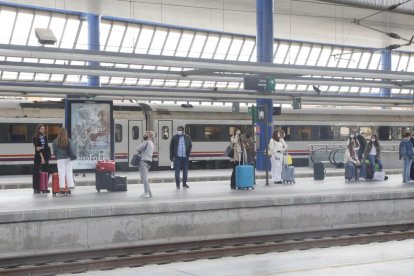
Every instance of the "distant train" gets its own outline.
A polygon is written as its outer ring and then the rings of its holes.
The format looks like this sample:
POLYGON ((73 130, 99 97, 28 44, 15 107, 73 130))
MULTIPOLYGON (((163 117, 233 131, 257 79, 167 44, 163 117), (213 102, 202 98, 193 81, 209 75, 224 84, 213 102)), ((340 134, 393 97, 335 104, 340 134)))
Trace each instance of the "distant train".
MULTIPOLYGON (((247 107, 241 107, 239 112, 232 112, 232 106, 178 105, 122 103, 113 105, 114 120, 115 156, 118 170, 130 170, 129 161, 132 157, 137 145, 142 142, 142 135, 145 130, 153 130, 155 134, 155 144, 154 159, 152 170, 166 169, 170 165, 169 154, 169 147, 170 141, 178 126, 184 126, 186 133, 191 136, 193 143, 193 150, 190 157, 190 168, 225 168, 229 166, 228 158, 223 153, 235 128, 240 128, 244 134, 247 129, 252 127, 251 116, 247 111, 247 107)), ((309 144, 332 144, 345 143, 349 135, 350 128, 356 129, 368 138, 373 133, 377 133, 382 145, 389 143, 395 144, 405 131, 412 131, 414 123, 414 111, 408 110, 380 109, 366 109, 314 107, 295 110, 288 108, 284 108, 281 115, 274 115, 274 127, 284 129, 286 133, 285 139, 288 144, 290 153, 293 157, 295 166, 309 166, 309 144)), ((45 124, 50 143, 54 140, 64 121, 64 102, 40 102, 0 100, 0 174, 11 174, 30 173, 33 162, 33 146, 31 142, 37 123, 45 124)))

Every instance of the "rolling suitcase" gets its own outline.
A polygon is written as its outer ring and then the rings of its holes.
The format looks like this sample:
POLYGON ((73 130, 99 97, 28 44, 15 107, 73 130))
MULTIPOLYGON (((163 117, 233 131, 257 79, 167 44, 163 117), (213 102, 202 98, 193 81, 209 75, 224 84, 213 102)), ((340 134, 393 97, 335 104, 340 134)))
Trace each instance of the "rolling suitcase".
POLYGON ((112 191, 127 191, 127 177, 121 176, 112 176, 112 184, 109 190, 112 191))
POLYGON ((40 191, 47 191, 48 189, 49 176, 47 172, 40 171, 39 174, 39 187, 40 191))
POLYGON ((251 165, 240 165, 236 167, 236 185, 237 189, 254 189, 254 167, 251 165))
POLYGON ((358 168, 360 168, 359 177, 366 179, 367 179, 367 169, 369 168, 366 168, 371 166, 369 165, 367 166, 363 164, 360 164, 362 165, 358 168))
POLYGON ((96 185, 96 189, 99 193, 101 189, 111 190, 112 186, 112 178, 114 177, 114 173, 113 172, 101 171, 96 171, 95 173, 96 185))
POLYGON ((105 172, 115 172, 115 161, 113 160, 100 160, 99 162, 98 160, 96 167, 96 171, 105 172))
MULTIPOLYGON (((60 193, 59 176, 59 174, 57 173, 53 173, 52 176, 52 194, 55 195, 59 193, 60 193)), ((64 192, 68 194, 70 194, 71 193, 67 186, 67 184, 65 180, 65 185, 64 192)))
POLYGON ((314 164, 314 180, 323 180, 325 177, 325 171, 324 164, 322 162, 318 162, 314 164))
POLYGON ((294 166, 290 166, 286 165, 285 167, 285 164, 282 168, 282 170, 281 177, 284 183, 295 183, 295 179, 294 174, 295 176, 295 170, 294 166))
POLYGON ((366 165, 364 166, 366 169, 366 175, 365 179, 368 180, 372 180, 373 178, 374 173, 372 169, 371 164, 366 165))
POLYGON ((353 163, 349 162, 345 164, 345 179, 349 181, 350 180, 356 179, 355 178, 355 167, 353 163))

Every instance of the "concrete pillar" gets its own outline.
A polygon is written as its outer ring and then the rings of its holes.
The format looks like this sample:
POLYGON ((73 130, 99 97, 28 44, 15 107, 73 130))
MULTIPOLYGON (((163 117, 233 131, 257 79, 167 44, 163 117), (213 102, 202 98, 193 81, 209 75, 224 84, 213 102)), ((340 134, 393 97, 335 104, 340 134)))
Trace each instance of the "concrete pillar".
MULTIPOLYGON (((391 50, 387 49, 383 49, 381 52, 381 70, 387 71, 391 71, 391 50)), ((391 95, 391 89, 389 88, 381 88, 380 93, 381 97, 390 97, 391 95)))
MULTIPOLYGON (((257 34, 256 38, 257 56, 257 62, 273 62, 273 0, 256 0, 256 8, 257 34)), ((256 102, 257 106, 263 105, 267 107, 268 111, 267 122, 257 124, 260 129, 260 143, 259 141, 260 148, 257 149, 257 153, 256 168, 259 170, 265 170, 266 168, 270 168, 269 158, 265 154, 266 145, 267 145, 272 134, 273 126, 273 121, 272 117, 273 109, 273 101, 268 99, 257 99, 256 102), (267 140, 265 140, 266 136, 265 131, 268 130, 267 140)))
MULTIPOLYGON (((90 50, 94 50, 99 51, 100 49, 100 16, 95 14, 87 14, 88 24, 88 49, 90 50)), ((88 76, 88 86, 100 86, 100 77, 98 76, 88 76)), ((90 61, 88 66, 99 66, 99 62, 94 61, 90 61)))

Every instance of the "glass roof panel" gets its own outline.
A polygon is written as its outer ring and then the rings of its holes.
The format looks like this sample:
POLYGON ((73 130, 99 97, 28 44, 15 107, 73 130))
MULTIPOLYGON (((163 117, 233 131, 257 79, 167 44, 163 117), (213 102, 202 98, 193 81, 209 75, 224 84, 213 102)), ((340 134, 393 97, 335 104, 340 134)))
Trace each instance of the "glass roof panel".
MULTIPOLYGON (((36 39, 35 30, 37 28, 48 28, 50 20, 51 20, 50 15, 51 14, 46 13, 36 12, 34 17, 33 19, 33 23, 32 28, 29 34, 29 37, 27 45, 38 46, 39 44, 37 37, 36 39)), ((53 32, 55 35, 57 39, 58 37, 52 28, 50 28, 53 32)))
POLYGON ((369 64, 368 69, 375 70, 379 69, 380 62, 381 58, 381 54, 379 53, 373 53, 371 60, 369 64))
POLYGON ((249 61, 251 53, 252 53, 253 49, 255 46, 255 40, 248 38, 246 38, 246 39, 241 50, 240 55, 238 59, 238 61, 249 61))
POLYGON ((189 57, 198 58, 200 58, 201 54, 207 38, 207 33, 197 32, 193 42, 192 46, 190 50, 189 57))
MULTIPOLYGON (((53 31, 54 34, 58 41, 57 42, 54 47, 58 47, 61 42, 61 37, 62 37, 65 26, 66 21, 66 17, 63 16, 59 14, 54 14, 51 19, 49 28, 53 31)), ((35 18, 37 19, 37 14, 35 18)))
POLYGON ((204 58, 211 59, 213 56, 219 40, 219 35, 214 34, 210 34, 208 38, 204 49, 201 57, 204 58))
POLYGON ((369 64, 370 58, 371 60, 372 53, 368 52, 364 52, 363 54, 362 52, 362 56, 360 62, 358 66, 358 69, 367 69, 367 68, 369 64))
POLYGON ((111 30, 109 34, 108 45, 107 43, 106 51, 118 52, 119 51, 122 40, 123 35, 126 27, 125 24, 122 24, 114 23, 111 30))
POLYGON ((229 48, 228 54, 226 59, 229 60, 233 60, 233 61, 237 60, 239 54, 242 46, 243 44, 243 40, 238 38, 233 38, 230 49, 229 48))
POLYGON ((305 65, 306 62, 309 55, 310 50, 310 46, 308 45, 302 45, 302 47, 300 49, 297 60, 296 61, 296 65, 305 65))
POLYGON ((174 56, 179 42, 180 41, 181 33, 173 30, 171 30, 168 35, 167 39, 165 43, 164 49, 162 51, 162 55, 170 56, 174 56))
POLYGON ((307 62, 306 65, 311 66, 316 66, 317 64, 318 59, 322 49, 321 47, 317 45, 313 45, 313 47, 311 51, 307 62))
POLYGON ((150 46, 150 48, 148 53, 151 54, 156 55, 160 55, 163 49, 164 43, 167 36, 168 30, 164 28, 157 28, 156 32, 155 32, 153 40, 150 46))
POLYGON ((74 45, 79 26, 80 26, 80 22, 78 19, 70 18, 67 21, 67 23, 64 34, 62 38, 61 48, 67 48, 71 49, 74 48, 75 45, 74 45))
POLYGON ((141 30, 141 31, 138 42, 136 46, 135 53, 144 54, 146 54, 148 51, 149 46, 154 33, 154 27, 150 26, 143 26, 141 30))
POLYGON ((14 28, 12 37, 11 42, 12 44, 21 45, 26 45, 27 37, 29 36, 31 24, 32 23, 33 15, 32 13, 23 12, 19 12, 17 16, 15 28, 14 28))
POLYGON ((232 37, 230 36, 223 36, 225 35, 221 36, 219 43, 218 43, 216 51, 213 56, 213 59, 225 60, 226 59, 226 55, 230 46, 231 40, 232 42, 232 37))
POLYGON ((75 48, 78 49, 83 49, 85 50, 89 48, 88 43, 88 22, 86 21, 80 21, 81 24, 80 27, 81 28, 75 48))
POLYGON ((177 49, 176 56, 186 57, 188 56, 190 47, 194 37, 194 32, 192 31, 184 31, 182 34, 179 44, 177 49))
POLYGON ((138 36, 140 32, 140 27, 136 26, 138 25, 133 25, 129 24, 127 27, 125 35, 123 42, 121 46, 120 52, 131 53, 134 51, 135 44, 138 38, 138 36))
POLYGON ((327 66, 328 61, 330 57, 332 51, 332 47, 328 46, 324 46, 322 49, 319 59, 317 62, 317 66, 327 66))
POLYGON ((2 7, 0 13, 0 24, 1 28, 0 37, 0 43, 5 44, 9 44, 12 32, 14 26, 13 22, 15 21, 16 15, 16 11, 12 10, 2 7))
POLYGON ((407 72, 414 72, 414 56, 412 53, 410 56, 410 60, 409 60, 407 68, 407 72))

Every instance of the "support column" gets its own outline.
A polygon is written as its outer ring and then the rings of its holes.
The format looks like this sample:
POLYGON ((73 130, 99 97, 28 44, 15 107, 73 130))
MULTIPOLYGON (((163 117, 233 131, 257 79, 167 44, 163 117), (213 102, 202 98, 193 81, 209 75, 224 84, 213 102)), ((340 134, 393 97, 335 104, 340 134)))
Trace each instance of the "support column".
MULTIPOLYGON (((256 0, 256 10, 257 32, 256 40, 257 56, 257 62, 273 62, 273 0, 256 0)), ((265 154, 266 147, 272 135, 273 127, 273 101, 268 99, 257 99, 256 102, 257 106, 267 106, 267 115, 266 122, 257 124, 260 129, 260 141, 258 141, 260 146, 257 150, 256 167, 259 170, 265 170, 270 168, 269 158, 265 154), (268 132, 267 139, 265 134, 266 128, 268 132)))
MULTIPOLYGON (((88 24, 88 49, 90 50, 94 50, 99 51, 100 49, 100 16, 95 14, 87 14, 88 24)), ((100 86, 100 77, 98 76, 88 76, 88 86, 100 86)), ((90 61, 88 66, 99 66, 99 62, 94 61, 90 61)))
MULTIPOLYGON (((387 71, 391 71, 391 50, 387 49, 383 49, 381 52, 381 70, 387 71)), ((391 89, 389 88, 381 88, 380 92, 380 96, 383 97, 390 97, 391 95, 391 89)))

